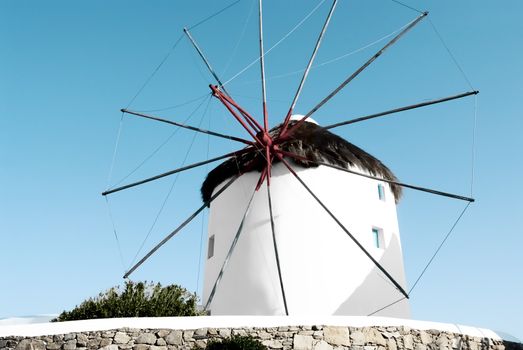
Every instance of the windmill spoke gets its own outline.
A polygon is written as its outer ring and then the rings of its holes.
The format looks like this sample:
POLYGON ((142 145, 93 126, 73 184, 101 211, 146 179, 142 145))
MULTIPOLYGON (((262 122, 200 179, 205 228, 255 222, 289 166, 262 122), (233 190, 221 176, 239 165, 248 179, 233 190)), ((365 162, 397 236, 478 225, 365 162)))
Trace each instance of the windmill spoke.
POLYGON ((291 133, 308 118, 338 93, 349 83, 355 78, 372 63, 380 56, 384 53, 383 52, 395 43, 406 33, 422 20, 429 13, 425 12, 418 17, 407 26, 384 46, 373 56, 367 61, 351 75, 335 89, 320 102, 312 109, 301 119, 289 129, 285 136, 291 133))
POLYGON ((312 54, 310 58, 299 85, 286 117, 283 124, 282 133, 284 133, 288 125, 290 118, 301 93, 303 87, 313 63, 322 40, 330 21, 338 0, 334 0, 331 7, 317 41, 312 54))
POLYGON ((259 8, 259 40, 260 62, 261 77, 262 99, 262 108, 264 124, 264 130, 266 133, 269 129, 268 124, 268 118, 266 102, 266 95, 265 72, 264 56, 263 35, 263 19, 262 0, 258 0, 259 8))
POLYGON ((436 190, 413 185, 403 183, 391 180, 386 179, 368 174, 363 173, 352 170, 336 165, 325 162, 314 160, 309 159, 293 153, 279 150, 280 154, 294 158, 304 162, 308 162, 329 167, 349 173, 367 178, 385 182, 391 184, 397 185, 403 187, 412 189, 437 195, 455 199, 462 200, 468 202, 474 202, 475 199, 463 196, 436 190))
POLYGON ((372 257, 372 256, 363 246, 352 234, 337 218, 325 205, 314 193, 297 174, 286 160, 279 154, 279 158, 294 176, 311 195, 326 212, 338 225, 352 240, 362 251, 375 265, 380 271, 384 273, 387 277, 402 294, 408 299, 409 297, 407 293, 403 288, 386 270, 379 262, 372 257))
POLYGON ((233 108, 234 107, 238 108, 236 104, 231 102, 217 87, 210 85, 213 92, 213 95, 217 97, 227 109, 231 114, 238 122, 249 134, 256 142, 257 144, 261 145, 261 142, 255 133, 257 130, 253 125, 249 118, 246 118, 246 120, 252 128, 252 129, 246 124, 244 119, 241 118, 238 114, 233 108))
POLYGON ((238 176, 233 177, 207 201, 201 206, 183 222, 152 249, 139 261, 128 270, 123 277, 124 279, 127 278, 140 266, 162 246, 188 224, 214 200, 238 179, 240 175, 236 175, 238 176))
POLYGON ((282 294, 282 298, 286 316, 289 315, 287 303, 284 286, 282 276, 279 257, 277 242, 276 237, 274 219, 273 214, 272 203, 269 184, 267 184, 268 205, 269 209, 269 213, 271 225, 272 237, 275 256, 280 285, 281 292, 282 294))
POLYGON ((214 283, 208 299, 205 305, 204 310, 208 310, 212 302, 219 284, 220 283, 226 268, 232 255, 243 229, 246 218, 250 210, 251 206, 256 190, 255 190, 250 198, 245 211, 243 215, 242 219, 235 235, 232 242, 224 261, 216 279, 214 283))
POLYGON ((351 124, 376 118, 400 112, 419 108, 458 99, 472 95, 475 95, 479 93, 479 91, 471 91, 443 98, 419 103, 407 106, 397 108, 378 113, 368 115, 329 125, 322 127, 322 129, 330 129, 345 125, 351 124))
POLYGON ((233 136, 224 134, 192 126, 176 122, 161 118, 141 113, 132 111, 126 109, 122 109, 121 111, 128 114, 165 123, 177 126, 183 128, 206 134, 231 140, 240 142, 246 144, 251 145, 255 144, 251 141, 247 140, 233 136))
POLYGON ((254 150, 254 148, 246 148, 239 151, 234 152, 230 153, 217 157, 207 160, 199 162, 176 169, 142 180, 136 182, 103 192, 102 195, 105 196, 117 192, 140 185, 177 173, 194 168, 223 159, 231 157, 236 157, 254 150))
POLYGON ((218 84, 220 88, 224 91, 225 94, 229 95, 220 79, 210 64, 210 63, 192 36, 187 28, 183 28, 183 32, 184 32, 199 55, 202 59, 207 68, 210 72, 218 84))

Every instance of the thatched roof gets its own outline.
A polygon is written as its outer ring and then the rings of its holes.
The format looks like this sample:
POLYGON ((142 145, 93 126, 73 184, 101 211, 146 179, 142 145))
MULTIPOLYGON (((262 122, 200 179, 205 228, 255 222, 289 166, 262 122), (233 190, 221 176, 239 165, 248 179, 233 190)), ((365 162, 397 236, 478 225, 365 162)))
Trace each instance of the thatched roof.
MULTIPOLYGON (((350 166, 359 168, 363 172, 388 180, 397 181, 395 174, 379 160, 355 145, 311 122, 304 122, 293 134, 293 138, 279 145, 280 149, 297 154, 313 161, 319 161, 346 168, 350 166)), ((204 201, 209 200, 215 188, 220 184, 233 176, 246 169, 247 165, 254 165, 251 171, 262 171, 266 162, 264 157, 260 153, 252 152, 226 161, 214 168, 207 176, 201 187, 201 194, 204 201)), ((306 168, 319 166, 314 163, 302 161, 290 158, 293 163, 306 168)), ((391 184, 391 189, 397 202, 401 196, 401 186, 391 184)), ((280 133, 281 124, 271 130, 271 136, 280 133)), ((279 159, 275 158, 273 163, 278 163, 279 159)), ((297 123, 293 121, 290 125, 297 123)))

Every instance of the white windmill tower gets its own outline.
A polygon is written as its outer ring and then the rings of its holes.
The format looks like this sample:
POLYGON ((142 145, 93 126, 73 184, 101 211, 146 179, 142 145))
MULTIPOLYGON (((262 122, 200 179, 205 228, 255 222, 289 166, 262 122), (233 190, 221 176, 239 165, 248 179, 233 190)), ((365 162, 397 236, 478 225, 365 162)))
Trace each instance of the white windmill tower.
POLYGON ((248 140, 125 109, 122 112, 242 143, 248 146, 237 151, 196 163, 127 185, 105 191, 103 196, 219 160, 228 159, 211 172, 202 187, 203 204, 125 273, 124 278, 131 274, 163 245, 206 208, 210 206, 209 241, 203 300, 211 314, 251 314, 274 315, 282 314, 353 315, 375 314, 408 317, 409 309, 405 280, 396 208, 401 186, 470 202, 475 201, 470 198, 398 182, 388 168, 371 155, 328 131, 337 127, 478 94, 477 90, 442 98, 426 101, 326 126, 318 126, 309 118, 425 17, 427 13, 421 13, 304 116, 292 117, 296 104, 338 1, 333 2, 287 114, 280 125, 270 130, 266 103, 262 19, 262 4, 259 0, 260 63, 262 87, 262 124, 235 102, 201 50, 186 28, 185 32, 218 84, 210 86, 213 96, 219 100, 250 136, 248 140))
MULTIPOLYGON (((405 289, 405 280, 396 209, 401 190, 400 186, 346 172, 341 169, 396 181, 394 175, 378 160, 354 145, 310 122, 304 122, 291 142, 281 144, 280 149, 324 164, 298 162, 294 168, 301 179, 321 202, 317 202, 282 163, 273 164, 271 182, 272 214, 269 210, 266 183, 252 196, 260 174, 256 171, 246 172, 218 198, 210 206, 208 249, 203 297, 211 314, 312 315, 366 315, 402 297, 398 287, 405 289)), ((252 156, 227 161, 211 171, 202 188, 205 202, 214 191, 252 162, 252 156)), ((410 317, 407 299, 383 311, 384 316, 410 317)), ((263 164, 263 156, 257 159, 263 164)))

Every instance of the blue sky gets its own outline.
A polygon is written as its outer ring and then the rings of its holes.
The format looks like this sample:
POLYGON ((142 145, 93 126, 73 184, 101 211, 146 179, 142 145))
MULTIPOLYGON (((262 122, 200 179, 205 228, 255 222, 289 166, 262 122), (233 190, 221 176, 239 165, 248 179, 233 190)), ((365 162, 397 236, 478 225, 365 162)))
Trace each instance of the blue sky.
MULTIPOLYGON (((166 179, 108 198, 119 240, 117 246, 105 199, 99 194, 106 188, 121 117, 120 108, 126 107, 181 34, 182 27, 193 25, 226 4, 210 1, 110 1, 5 1, 0 2, 0 282, 0 317, 60 312, 122 281, 123 271, 130 265, 162 205, 166 203, 140 254, 144 253, 201 204, 198 189, 210 166, 177 177, 166 179)), ((521 63, 523 24, 519 19, 523 6, 520 1, 405 1, 430 13, 429 17, 474 86, 478 90, 473 195, 478 201, 471 206, 436 259, 412 294, 412 318, 474 325, 505 331, 523 339, 521 316, 523 309, 521 264, 523 197, 521 185, 523 138, 521 63)), ((383 160, 402 181, 465 195, 471 194, 472 135, 475 116, 474 97, 337 129, 337 133, 383 160)), ((313 117, 324 124, 467 91, 471 89, 442 45, 428 20, 423 21, 313 117)), ((161 124, 125 116, 109 184, 136 180, 235 149, 238 145, 182 131, 161 124), (153 154, 136 172, 132 170, 153 154)), ((131 105, 132 110, 155 110, 196 100, 186 105, 151 113, 182 122, 192 113, 190 123, 245 137, 218 103, 206 96, 211 78, 184 38, 131 105)), ((353 52, 397 30, 416 17, 417 13, 389 0, 355 1, 341 0, 315 62, 322 63, 353 52)), ((462 209, 464 203, 407 190, 398 209, 408 280, 411 285, 462 209)), ((229 10, 191 30, 225 81, 257 57, 256 7, 252 0, 243 0, 229 10)), ((288 74, 304 68, 330 3, 326 1, 304 24, 266 56, 268 101, 271 126, 283 119, 301 74, 288 74)), ((134 274, 133 278, 180 284, 192 291, 201 289, 200 244, 206 217, 198 218, 134 274)), ((305 113, 384 44, 385 40, 335 62, 313 69, 295 111, 305 113)), ((266 49, 272 46, 319 3, 314 1, 265 2, 266 49)), ((259 69, 256 65, 229 83, 230 94, 255 115, 260 113, 259 69)))

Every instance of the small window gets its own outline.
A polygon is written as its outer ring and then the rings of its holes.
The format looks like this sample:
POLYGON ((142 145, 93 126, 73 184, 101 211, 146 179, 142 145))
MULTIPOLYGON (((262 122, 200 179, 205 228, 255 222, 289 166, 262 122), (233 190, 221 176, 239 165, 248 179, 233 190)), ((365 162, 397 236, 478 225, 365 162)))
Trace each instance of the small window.
POLYGON ((215 236, 213 235, 209 237, 208 244, 208 254, 207 258, 209 259, 213 257, 214 253, 214 250, 215 236))
POLYGON ((372 230, 372 239, 374 247, 379 248, 384 248, 383 237, 383 230, 379 228, 373 227, 372 230))
POLYGON ((378 184, 378 196, 380 200, 385 201, 385 189, 383 185, 383 184, 379 183, 381 184, 378 184))

